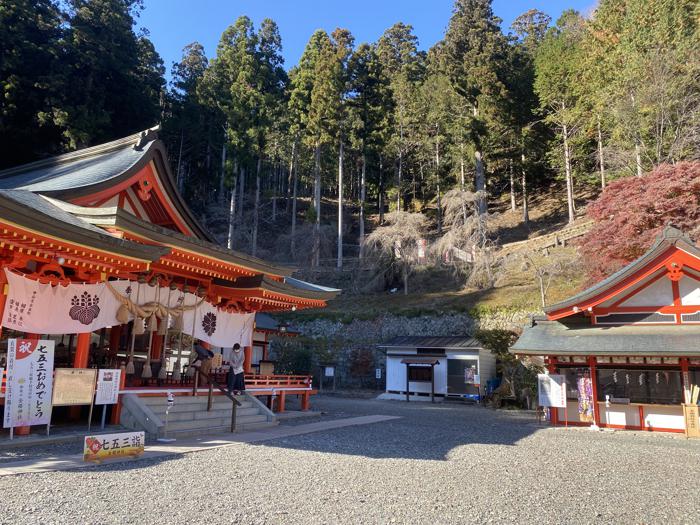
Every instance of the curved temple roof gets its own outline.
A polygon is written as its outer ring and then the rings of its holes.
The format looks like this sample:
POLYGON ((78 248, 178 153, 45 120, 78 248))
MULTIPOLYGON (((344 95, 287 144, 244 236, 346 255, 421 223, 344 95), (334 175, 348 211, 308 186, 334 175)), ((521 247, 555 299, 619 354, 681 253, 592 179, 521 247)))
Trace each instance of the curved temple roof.
POLYGON ((0 189, 21 189, 67 201, 93 194, 115 186, 131 178, 151 162, 155 163, 166 193, 191 230, 200 238, 211 241, 215 238, 196 219, 178 191, 168 163, 165 145, 157 137, 158 126, 136 134, 104 144, 0 171, 0 189))
POLYGON ((629 278, 666 253, 670 249, 675 247, 696 257, 700 258, 700 251, 689 238, 678 229, 669 225, 659 234, 654 243, 645 254, 600 282, 585 290, 563 301, 549 306, 544 309, 545 313, 552 319, 575 314, 578 308, 593 306, 604 297, 605 293, 624 283, 629 278))
POLYGON ((231 277, 218 285, 235 290, 255 290, 300 301, 300 305, 320 305, 336 296, 340 291, 291 278, 293 268, 274 265, 263 260, 216 245, 213 236, 200 225, 180 195, 169 168, 164 144, 157 137, 157 127, 104 144, 9 169, 0 171, 0 222, 25 228, 29 231, 56 235, 60 239, 146 261, 171 261, 171 266, 179 264, 171 258, 196 259, 208 267, 199 268, 196 262, 185 262, 198 275, 231 277), (129 186, 151 162, 155 168, 155 175, 176 213, 180 215, 194 235, 186 235, 144 220, 117 206, 92 207, 72 204, 76 202, 98 202, 90 197, 107 192, 110 196, 115 188, 129 186))

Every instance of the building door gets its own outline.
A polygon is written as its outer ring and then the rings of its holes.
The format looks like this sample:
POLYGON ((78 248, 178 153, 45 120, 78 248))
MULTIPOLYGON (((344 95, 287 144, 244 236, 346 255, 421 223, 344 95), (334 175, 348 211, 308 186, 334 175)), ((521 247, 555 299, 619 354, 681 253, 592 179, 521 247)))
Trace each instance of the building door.
POLYGON ((478 394, 478 389, 474 384, 475 378, 478 374, 478 361, 475 359, 447 359, 447 395, 459 395, 478 394))

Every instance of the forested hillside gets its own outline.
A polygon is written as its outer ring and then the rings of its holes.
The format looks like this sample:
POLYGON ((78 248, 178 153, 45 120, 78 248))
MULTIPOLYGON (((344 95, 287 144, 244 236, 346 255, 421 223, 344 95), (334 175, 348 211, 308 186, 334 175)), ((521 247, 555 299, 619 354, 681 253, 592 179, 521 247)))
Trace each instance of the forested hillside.
POLYGON ((424 53, 411 27, 398 20, 375 42, 357 42, 347 29, 314 32, 297 64, 287 69, 282 58, 283 38, 272 18, 257 25, 243 15, 225 30, 216 49, 206 49, 196 41, 186 45, 167 85, 164 79, 165 66, 145 31, 136 29, 140 0, 0 0, 1 87, 0 126, 2 168, 120 137, 160 122, 178 183, 190 205, 223 245, 249 253, 311 268, 361 264, 360 257, 380 271, 384 286, 407 286, 416 269, 437 261, 460 283, 487 289, 498 283, 493 252, 499 243, 549 231, 548 226, 574 222, 585 204, 616 178, 641 177, 659 165, 700 158, 700 6, 696 0, 602 0, 590 15, 567 10, 557 21, 536 10, 527 10, 505 29, 487 0, 457 0, 443 39, 424 53), (547 220, 531 223, 531 201, 546 201, 552 211, 547 220))

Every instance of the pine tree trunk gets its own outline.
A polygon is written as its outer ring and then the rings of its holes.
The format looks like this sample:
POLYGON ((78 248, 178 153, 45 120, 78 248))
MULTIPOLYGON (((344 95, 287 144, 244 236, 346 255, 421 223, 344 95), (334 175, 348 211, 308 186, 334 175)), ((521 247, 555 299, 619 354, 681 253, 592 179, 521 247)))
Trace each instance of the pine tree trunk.
POLYGON ((224 189, 225 187, 225 171, 227 151, 226 150, 226 141, 225 139, 222 145, 221 160, 221 173, 219 183, 219 191, 218 200, 222 205, 225 201, 224 189))
POLYGON ((315 219, 313 234, 313 241, 312 254, 313 258, 312 265, 316 267, 320 266, 320 227, 321 205, 321 168, 320 164, 321 154, 321 148, 320 144, 317 144, 314 150, 314 195, 315 219))
POLYGON ((251 254, 256 257, 257 249, 257 242, 259 219, 260 188, 261 184, 261 176, 262 156, 259 156, 257 160, 256 175, 256 184, 254 206, 253 226, 252 237, 252 243, 251 254))
POLYGON ((635 137, 635 149, 636 171, 636 177, 643 177, 643 172, 641 156, 641 150, 638 137, 635 137))
POLYGON ((436 149, 435 153, 436 171, 436 182, 437 204, 437 225, 438 233, 441 234, 442 232, 442 216, 441 201, 440 178, 440 158, 439 139, 439 135, 436 135, 436 149))
POLYGON ((562 127, 562 136, 564 147, 565 169, 567 196, 568 218, 569 224, 573 223, 575 219, 573 188, 570 153, 568 138, 568 128, 565 123, 562 127))
POLYGON ((401 194, 403 159, 403 127, 401 124, 400 135, 400 142, 398 164, 398 170, 397 193, 397 206, 396 210, 401 212, 401 194))
MULTIPOLYGON (((639 137, 639 133, 637 129, 635 129, 634 134, 635 150, 636 172, 636 177, 643 177, 643 172, 641 156, 641 149, 639 137)), ((632 92, 630 95, 633 108, 636 114, 636 102, 635 97, 632 92)), ((635 120, 635 127, 636 125, 636 118, 635 120)))
POLYGON ((379 177, 378 200, 379 222, 380 225, 384 223, 384 202, 383 195, 384 191, 383 182, 383 160, 380 154, 379 163, 379 177))
POLYGON ((290 158, 288 176, 287 184, 286 201, 286 213, 289 214, 291 210, 291 200, 290 195, 292 191, 293 183, 293 170, 296 152, 296 141, 294 141, 292 145, 291 157, 290 158))
POLYGON ((509 166, 510 192, 511 210, 516 212, 516 206, 515 185, 515 178, 513 168, 513 162, 512 158, 509 158, 509 166))
POLYGON ((271 219, 274 225, 276 221, 277 213, 277 199, 278 193, 280 189, 280 166, 278 161, 275 165, 275 178, 273 187, 272 206, 272 215, 271 219))
POLYGON ((337 267, 338 269, 342 268, 343 262, 343 234, 342 230, 343 226, 343 175, 344 153, 344 146, 341 138, 339 147, 338 170, 338 219, 337 258, 337 267))
POLYGON ((604 164, 603 147, 601 127, 600 118, 598 115, 597 120, 597 137, 598 147, 599 163, 599 167, 601 183, 601 188, 605 189, 606 185, 605 162, 604 164))
POLYGON ((403 274, 404 294, 404 295, 408 295, 408 271, 404 266, 403 274))
POLYGON ((362 258, 362 250, 365 234, 365 225, 364 212, 366 193, 366 156, 363 148, 363 151, 361 161, 362 165, 361 166, 360 193, 359 220, 359 257, 362 258))
POLYGON ((296 257, 296 233, 297 211, 298 178, 297 173, 297 163, 294 146, 293 145, 292 165, 291 169, 293 172, 292 208, 291 227, 291 240, 290 253, 293 259, 296 257))
POLYGON ((235 229, 235 213, 236 191, 236 184, 235 184, 231 191, 229 207, 229 218, 227 242, 227 249, 233 249, 233 241, 235 229))
POLYGON ((527 180, 525 164, 526 157, 524 151, 521 154, 521 172, 522 196, 523 216, 523 220, 525 227, 529 229, 529 212, 528 201, 527 184, 527 180))
MULTIPOLYGON (((464 153, 464 145, 462 142, 460 145, 460 189, 463 193, 465 190, 465 176, 464 153)), ((467 209, 466 204, 463 200, 462 205, 462 212, 465 225, 467 221, 467 209)))
POLYGON ((239 181, 237 190, 238 194, 238 206, 237 213, 238 217, 237 221, 240 226, 243 222, 243 207, 244 203, 245 183, 245 177, 246 175, 245 170, 245 166, 241 165, 239 173, 239 181))
POLYGON ((183 146, 184 140, 184 128, 181 131, 181 137, 178 156, 177 169, 176 175, 177 181, 177 186, 181 194, 184 189, 184 179, 181 167, 183 146))
MULTIPOLYGON (((475 190, 478 192, 482 192, 480 197, 478 199, 478 210, 480 215, 487 213, 487 204, 484 196, 485 188, 485 173, 481 149, 477 146, 475 153, 475 190)), ((476 105, 473 108, 473 114, 475 118, 478 118, 478 109, 476 105)))

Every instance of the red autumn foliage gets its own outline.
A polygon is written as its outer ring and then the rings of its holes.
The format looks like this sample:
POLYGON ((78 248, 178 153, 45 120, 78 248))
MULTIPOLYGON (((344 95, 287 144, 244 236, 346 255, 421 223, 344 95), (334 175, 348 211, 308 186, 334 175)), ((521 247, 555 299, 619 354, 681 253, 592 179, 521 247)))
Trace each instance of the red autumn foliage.
POLYGON ((645 253, 664 226, 670 223, 695 239, 700 230, 700 162, 680 162, 675 165, 662 165, 643 177, 633 177, 621 179, 610 184, 597 199, 588 205, 587 215, 595 221, 595 225, 582 239, 579 246, 589 283, 592 284, 601 280, 645 253))

